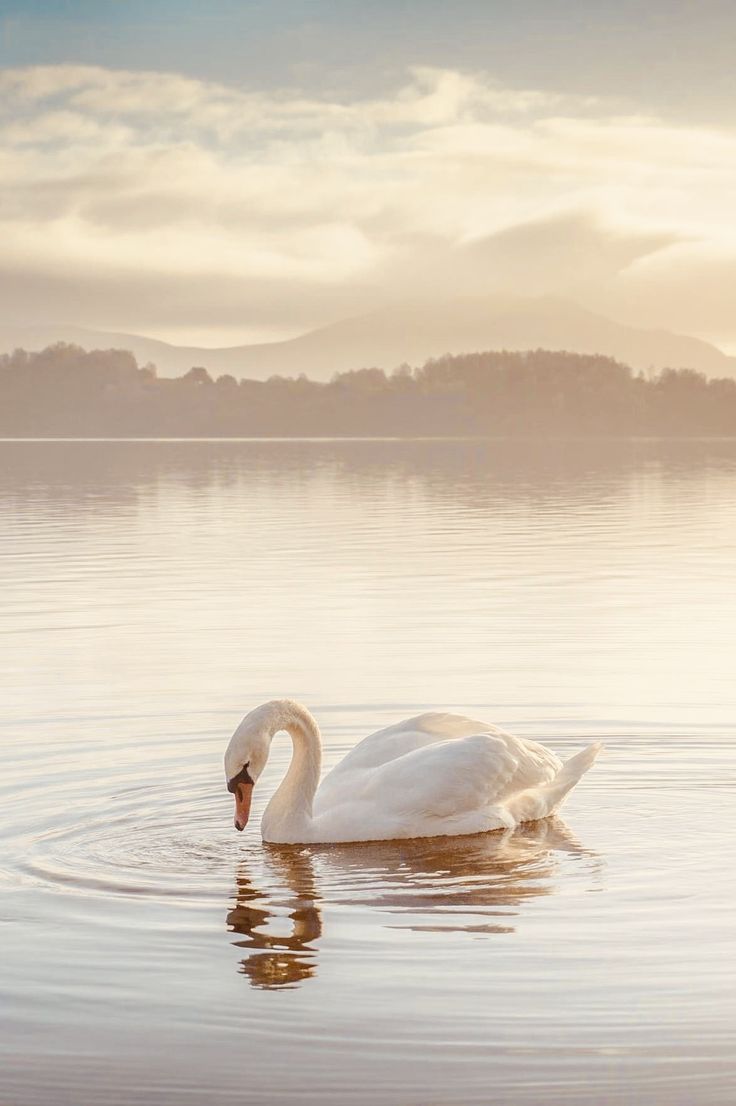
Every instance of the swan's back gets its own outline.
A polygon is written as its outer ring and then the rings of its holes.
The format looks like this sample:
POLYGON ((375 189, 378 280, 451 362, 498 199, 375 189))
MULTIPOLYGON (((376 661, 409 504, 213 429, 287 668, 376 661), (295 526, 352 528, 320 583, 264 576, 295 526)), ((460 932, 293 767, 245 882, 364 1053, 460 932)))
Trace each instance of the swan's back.
POLYGON ((487 724, 462 716, 448 713, 428 712, 394 724, 370 735, 358 743, 333 770, 376 767, 418 748, 448 739, 468 736, 487 731, 487 724))
MULTIPOLYGON (((325 777, 315 797, 315 815, 357 795, 376 773, 389 785, 392 778, 391 762, 398 762, 408 754, 437 745, 482 735, 493 736, 498 754, 503 756, 506 785, 514 790, 520 790, 550 782, 561 768, 561 761, 551 751, 535 742, 518 738, 491 724, 452 713, 429 712, 408 719, 371 734, 356 745, 325 777)), ((457 748, 458 767, 467 763, 467 749, 457 748)), ((443 755, 447 768, 452 769, 454 752, 450 747, 443 755)), ((403 783, 405 761, 396 764, 397 781, 400 775, 403 783)), ((408 761, 420 770, 422 766, 421 757, 411 757, 408 761)))

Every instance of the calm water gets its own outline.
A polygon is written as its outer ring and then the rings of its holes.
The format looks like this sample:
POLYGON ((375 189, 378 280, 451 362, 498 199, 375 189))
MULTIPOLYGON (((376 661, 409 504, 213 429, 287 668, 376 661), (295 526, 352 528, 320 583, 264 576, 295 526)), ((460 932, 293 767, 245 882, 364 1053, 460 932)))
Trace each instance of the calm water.
MULTIPOLYGON (((736 533, 736 446, 722 443, 543 446, 437 442, 9 443, 0 443, 1 629, 0 914, 0 1101, 4 1106, 125 1104, 284 1103, 408 1106, 603 1104, 732 1105, 736 1098, 736 958, 734 952, 736 533), (359 738, 386 723, 435 707, 462 710, 547 742, 564 756, 600 737, 607 749, 556 820, 504 836, 318 849, 262 847, 255 821, 237 836, 220 766, 224 745, 243 712, 265 699, 288 695, 306 702, 322 725, 329 767, 359 738)), ((288 739, 278 740, 257 796, 257 817, 287 765, 288 739)))

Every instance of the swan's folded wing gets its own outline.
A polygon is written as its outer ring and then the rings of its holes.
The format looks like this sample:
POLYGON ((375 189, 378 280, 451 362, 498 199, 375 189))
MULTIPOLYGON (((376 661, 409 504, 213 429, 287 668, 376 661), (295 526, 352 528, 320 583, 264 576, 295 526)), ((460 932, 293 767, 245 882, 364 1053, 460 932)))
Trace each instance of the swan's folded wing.
POLYGON ((485 723, 450 713, 430 712, 401 721, 369 735, 355 745, 324 777, 315 798, 315 814, 353 799, 357 790, 363 786, 367 775, 382 766, 394 762, 408 753, 434 744, 494 730, 485 723))
POLYGON ((398 817, 446 818, 501 802, 508 792, 518 767, 518 761, 502 738, 491 734, 476 734, 471 736, 447 740, 414 750, 383 765, 366 775, 361 797, 374 802, 386 813, 390 811, 398 817))
POLYGON ((469 736, 484 732, 494 732, 496 728, 485 723, 452 713, 428 712, 393 724, 369 735, 356 744, 330 772, 326 780, 368 769, 372 769, 398 758, 411 751, 440 742, 469 736))
POLYGON ((436 813, 455 803, 452 813, 501 802, 513 792, 534 787, 552 780, 561 766, 559 759, 548 749, 532 741, 517 738, 495 726, 460 715, 432 712, 413 717, 374 733, 359 742, 323 779, 314 800, 314 814, 318 816, 336 808, 354 804, 364 798, 384 812, 394 801, 397 811, 420 804, 436 813))
POLYGON ((532 740, 514 737, 498 729, 496 733, 504 740, 517 761, 517 769, 513 781, 513 790, 518 791, 536 787, 551 782, 562 767, 562 762, 550 749, 532 740))

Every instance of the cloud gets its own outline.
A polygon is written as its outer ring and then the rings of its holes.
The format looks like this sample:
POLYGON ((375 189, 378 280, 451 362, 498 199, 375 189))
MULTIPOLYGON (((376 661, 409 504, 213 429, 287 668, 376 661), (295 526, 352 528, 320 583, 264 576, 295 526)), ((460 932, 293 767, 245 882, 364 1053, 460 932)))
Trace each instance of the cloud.
POLYGON ((485 273, 494 273, 498 281, 510 282, 515 288, 525 285, 531 295, 542 294, 554 287, 561 293, 583 297, 590 286, 606 286, 613 275, 622 274, 639 259, 653 256, 679 240, 678 234, 670 232, 608 227, 591 212, 573 210, 515 225, 466 246, 466 251, 472 261, 475 278, 480 281, 485 273))
POLYGON ((726 235, 736 174, 736 134, 725 129, 687 127, 597 100, 501 87, 485 75, 416 67, 390 96, 349 100, 315 99, 294 91, 263 92, 170 74, 75 66, 51 66, 0 71, 0 217, 2 284, 17 316, 59 318, 59 289, 77 289, 62 299, 69 322, 129 329, 211 329, 215 318, 230 332, 314 325, 403 296, 504 293, 561 293, 647 323, 726 335, 734 327, 727 295, 715 295, 707 312, 696 306, 696 279, 712 290, 736 265, 736 235, 726 235), (144 304, 139 289, 148 288, 158 301, 144 304))

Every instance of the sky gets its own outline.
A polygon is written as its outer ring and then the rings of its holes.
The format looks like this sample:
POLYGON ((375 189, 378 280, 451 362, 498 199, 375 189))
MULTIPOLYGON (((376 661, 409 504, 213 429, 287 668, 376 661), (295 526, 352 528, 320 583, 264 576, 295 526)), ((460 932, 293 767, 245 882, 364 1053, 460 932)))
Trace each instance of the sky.
POLYGON ((736 183, 736 3, 523 0, 366 2, 129 0, 124 3, 0 1, 0 322, 62 322, 210 346, 273 339, 408 299, 441 300, 449 296, 564 295, 623 322, 694 333, 736 350, 736 223, 732 214, 736 183))

